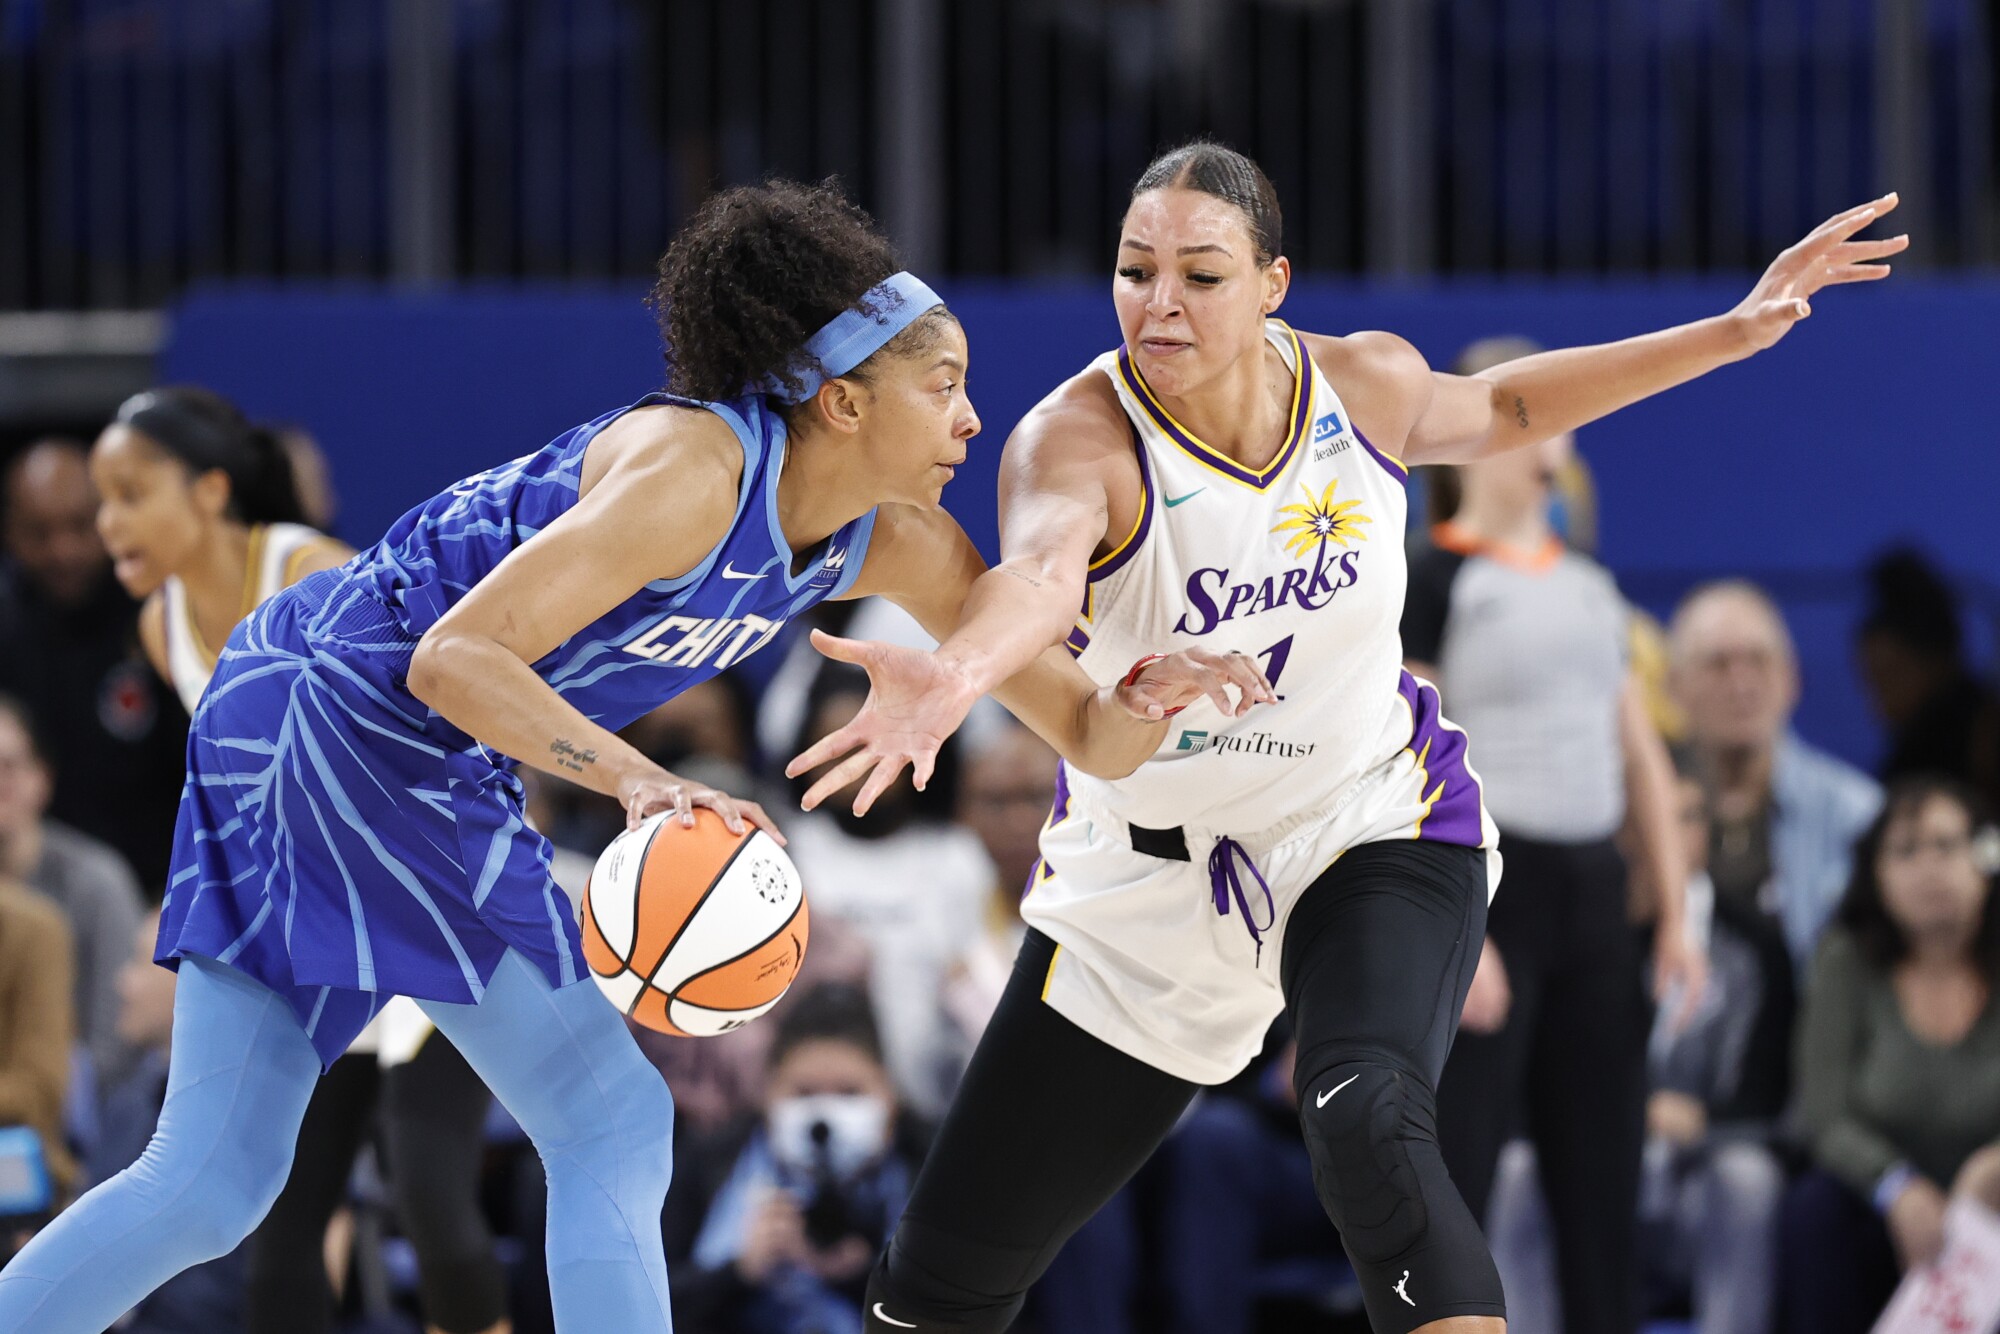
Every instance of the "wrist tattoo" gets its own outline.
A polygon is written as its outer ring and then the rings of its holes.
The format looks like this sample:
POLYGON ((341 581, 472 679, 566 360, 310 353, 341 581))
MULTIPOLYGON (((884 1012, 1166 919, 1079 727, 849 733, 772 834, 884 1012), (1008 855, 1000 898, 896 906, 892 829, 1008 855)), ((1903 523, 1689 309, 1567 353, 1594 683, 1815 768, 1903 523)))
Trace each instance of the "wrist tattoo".
POLYGON ((1027 574, 1011 568, 1002 567, 1001 572, 1022 581, 1032 587, 1038 589, 1042 588, 1042 582, 1027 574))
POLYGON ((584 771, 586 766, 595 762, 599 754, 593 749, 579 749, 567 739, 557 738, 549 748, 557 767, 580 773, 584 771))
POLYGON ((1517 422, 1520 428, 1526 430, 1529 426, 1529 415, 1523 397, 1517 395, 1514 399, 1514 408, 1517 422))

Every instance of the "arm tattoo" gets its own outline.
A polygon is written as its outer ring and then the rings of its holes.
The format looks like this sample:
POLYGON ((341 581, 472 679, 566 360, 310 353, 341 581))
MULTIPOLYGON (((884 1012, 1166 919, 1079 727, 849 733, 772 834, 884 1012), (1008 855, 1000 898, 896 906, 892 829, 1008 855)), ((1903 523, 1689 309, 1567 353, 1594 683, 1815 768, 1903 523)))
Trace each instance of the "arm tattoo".
POLYGON ((1041 581, 1036 579, 1029 575, 1015 569, 1002 566, 1001 572, 1022 581, 1035 589, 1039 589, 1043 586, 1041 581))
POLYGON ((1523 398, 1517 395, 1514 399, 1514 408, 1517 422, 1520 428, 1524 430, 1529 427, 1529 415, 1523 398))
POLYGON ((580 773, 597 760, 599 754, 593 749, 578 749, 567 739, 558 738, 550 746, 550 751, 555 757, 555 764, 561 768, 580 773))

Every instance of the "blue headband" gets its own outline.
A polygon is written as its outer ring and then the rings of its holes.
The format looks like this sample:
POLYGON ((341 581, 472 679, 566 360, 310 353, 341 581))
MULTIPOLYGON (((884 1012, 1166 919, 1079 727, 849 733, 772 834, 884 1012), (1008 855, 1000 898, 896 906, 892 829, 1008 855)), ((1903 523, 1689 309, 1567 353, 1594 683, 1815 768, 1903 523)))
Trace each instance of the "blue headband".
POLYGON ((920 279, 907 272, 898 272, 865 292, 854 307, 840 313, 809 338, 790 370, 797 381, 797 388, 788 387, 778 375, 768 375, 749 388, 790 405, 808 400, 827 380, 848 374, 930 309, 942 304, 941 298, 920 279))

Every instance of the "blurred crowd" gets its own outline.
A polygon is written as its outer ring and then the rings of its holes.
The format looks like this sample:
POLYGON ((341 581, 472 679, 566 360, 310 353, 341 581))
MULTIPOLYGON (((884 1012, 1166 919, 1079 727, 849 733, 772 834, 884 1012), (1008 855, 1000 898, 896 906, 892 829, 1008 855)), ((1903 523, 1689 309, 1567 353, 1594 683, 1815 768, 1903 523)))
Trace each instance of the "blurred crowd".
MULTIPOLYGON (((1855 659, 1887 737, 1878 771, 1861 773, 1793 729, 1801 672, 1781 607, 1754 583, 1724 579, 1689 591, 1663 625, 1628 607, 1591 555, 1599 522, 1584 465, 1564 447, 1422 479, 1435 527, 1414 524, 1409 652, 1471 735, 1511 868, 1441 1097, 1440 1136, 1456 1180, 1486 1219, 1520 1334, 1588 1334, 1680 1320, 1705 1334, 1867 1330, 1904 1273, 1942 1253, 1955 1209, 2000 1209, 2000 917, 1990 905, 2000 865, 2000 698, 1973 658, 1952 584, 1911 551, 1878 559, 1855 659), (1599 689, 1614 707, 1573 724, 1561 711, 1599 689), (1668 959, 1701 961, 1656 989, 1648 970, 1668 959)), ((777 812, 813 905, 813 944, 795 988, 768 1019, 716 1040, 637 1034, 676 1094, 675 1175, 664 1220, 680 1334, 851 1334, 865 1279, 1009 972, 1057 765, 1053 752, 995 708, 976 712, 921 793, 904 778, 863 817, 839 801, 802 815, 783 762, 863 707, 867 678, 810 650, 800 624, 739 675, 694 687, 625 734, 661 765, 777 812)), ((150 962, 182 776, 187 713, 140 649, 140 606, 113 577, 86 442, 48 438, 15 454, 5 469, 0 628, 0 1255, 80 1192, 136 1159, 153 1131, 167 1079, 175 976, 150 962)), ((1162 1153, 1071 1245, 1036 1292, 1026 1321, 1043 1334, 1212 1333, 1358 1328, 1359 1296, 1311 1186, 1280 1024, 1250 1070, 1199 1100, 1162 1153)), ((504 1295, 505 1311, 451 1309, 441 1265, 383 1129, 365 1123, 312 1224, 314 1278, 252 1301, 268 1235, 173 1281, 119 1328, 153 1334, 320 1329, 548 1330, 539 1168, 524 1136, 493 1106, 471 1170, 484 1223, 450 1263, 504 1295)), ((525 770, 532 818, 556 846, 556 877, 573 897, 623 818, 614 802, 525 770)), ((308 436, 285 434, 302 516, 323 530, 332 520, 332 475, 308 436)), ((866 602, 818 607, 812 623, 853 636, 922 641, 894 608, 866 602)), ((387 1085, 399 1125, 423 1121, 432 1081, 387 1085)))

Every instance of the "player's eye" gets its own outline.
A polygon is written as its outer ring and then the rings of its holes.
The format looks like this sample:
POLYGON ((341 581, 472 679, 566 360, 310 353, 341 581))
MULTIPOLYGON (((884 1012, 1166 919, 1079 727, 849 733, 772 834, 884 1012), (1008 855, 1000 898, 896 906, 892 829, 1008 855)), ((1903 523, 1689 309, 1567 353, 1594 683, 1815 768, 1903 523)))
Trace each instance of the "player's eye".
POLYGON ((1135 283, 1145 281, 1148 275, 1144 269, 1138 266, 1126 266, 1118 270, 1118 276, 1135 283))
POLYGON ((1188 275, 1188 281, 1201 285, 1212 287, 1223 281, 1223 276, 1209 273, 1197 272, 1188 275))

